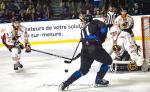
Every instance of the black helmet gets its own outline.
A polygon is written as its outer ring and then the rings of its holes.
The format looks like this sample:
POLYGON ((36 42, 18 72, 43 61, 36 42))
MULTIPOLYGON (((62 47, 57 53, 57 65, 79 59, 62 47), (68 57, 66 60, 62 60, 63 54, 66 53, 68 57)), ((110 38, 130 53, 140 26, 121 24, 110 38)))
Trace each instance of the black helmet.
POLYGON ((86 22, 91 22, 93 19, 92 15, 85 15, 85 18, 84 18, 86 22))

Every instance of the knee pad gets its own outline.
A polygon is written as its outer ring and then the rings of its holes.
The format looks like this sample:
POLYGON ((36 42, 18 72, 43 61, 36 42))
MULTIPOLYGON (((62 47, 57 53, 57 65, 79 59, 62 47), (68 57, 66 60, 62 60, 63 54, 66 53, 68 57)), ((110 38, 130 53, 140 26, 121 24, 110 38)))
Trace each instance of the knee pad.
POLYGON ((20 58, 20 56, 19 49, 17 48, 13 48, 11 49, 12 53, 11 51, 11 57, 14 58, 20 58))
POLYGON ((109 65, 107 64, 102 64, 100 70, 100 71, 105 72, 107 72, 109 68, 109 65))

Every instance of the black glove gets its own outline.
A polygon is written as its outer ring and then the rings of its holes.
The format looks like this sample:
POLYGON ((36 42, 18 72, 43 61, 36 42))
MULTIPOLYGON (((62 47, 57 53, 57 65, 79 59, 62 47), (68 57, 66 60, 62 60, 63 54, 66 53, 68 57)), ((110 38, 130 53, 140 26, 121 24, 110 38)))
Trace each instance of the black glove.
POLYGON ((29 43, 25 43, 25 52, 29 53, 30 51, 31 53, 31 45, 29 43))

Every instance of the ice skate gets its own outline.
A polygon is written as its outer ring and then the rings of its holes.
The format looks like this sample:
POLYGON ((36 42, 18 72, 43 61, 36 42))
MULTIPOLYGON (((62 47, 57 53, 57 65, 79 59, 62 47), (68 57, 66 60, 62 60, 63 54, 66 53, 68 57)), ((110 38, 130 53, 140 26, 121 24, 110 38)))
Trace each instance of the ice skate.
POLYGON ((104 79, 97 79, 95 82, 95 86, 93 87, 104 87, 108 86, 109 83, 110 82, 104 79))
POLYGON ((22 71, 23 71, 23 66, 22 63, 21 65, 19 61, 17 64, 14 64, 14 69, 16 73, 18 73, 22 71))
POLYGON ((69 87, 69 86, 66 82, 62 82, 59 86, 58 90, 62 91, 66 89, 64 88, 68 89, 69 87))
POLYGON ((17 64, 20 69, 24 68, 23 67, 23 66, 19 61, 17 64))
POLYGON ((16 64, 14 64, 14 70, 18 70, 18 65, 16 64))

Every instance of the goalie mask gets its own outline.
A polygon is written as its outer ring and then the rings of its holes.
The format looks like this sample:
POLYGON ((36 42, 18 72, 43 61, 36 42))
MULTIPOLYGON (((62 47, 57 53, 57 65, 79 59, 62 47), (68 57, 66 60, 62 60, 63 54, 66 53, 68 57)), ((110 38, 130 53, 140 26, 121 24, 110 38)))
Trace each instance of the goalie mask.
POLYGON ((115 41, 117 39, 117 35, 121 32, 120 28, 116 25, 115 25, 111 27, 109 33, 110 31, 110 34, 113 38, 115 41))

